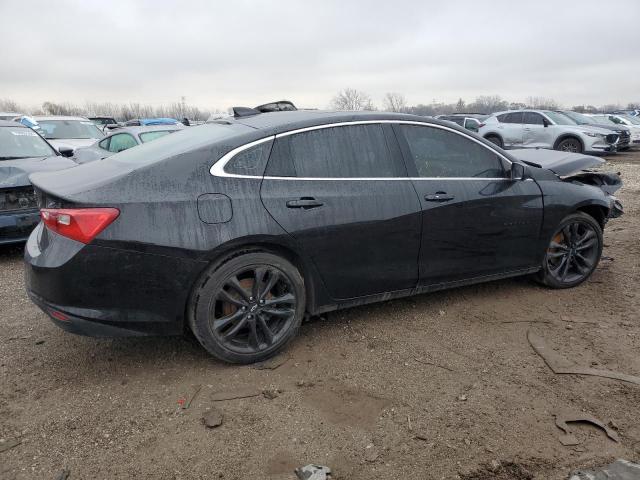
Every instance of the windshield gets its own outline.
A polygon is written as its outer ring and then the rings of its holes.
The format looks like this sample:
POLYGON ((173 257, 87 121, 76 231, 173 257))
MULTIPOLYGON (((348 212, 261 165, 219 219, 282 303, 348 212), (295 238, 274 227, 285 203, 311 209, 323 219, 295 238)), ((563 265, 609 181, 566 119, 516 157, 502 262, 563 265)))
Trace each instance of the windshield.
POLYGON ((0 127, 0 160, 7 160, 20 158, 43 157, 56 155, 56 153, 40 136, 29 128, 21 127, 0 127))
POLYGON ((597 124, 611 126, 616 126, 618 125, 607 116, 603 115, 594 115, 592 118, 595 120, 597 124))
POLYGON ((640 120, 639 120, 635 117, 627 115, 619 115, 620 117, 634 125, 640 125, 640 120))
POLYGON ((94 123, 88 120, 38 120, 38 126, 42 129, 43 135, 46 139, 99 139, 104 137, 104 134, 98 129, 94 123))
POLYGON ((591 125, 595 123, 594 119, 585 115, 581 114, 577 112, 570 111, 562 112, 565 115, 573 120, 577 123, 581 125, 591 125))
POLYGON ((140 139, 143 143, 151 141, 166 135, 173 132, 174 131, 150 131, 152 132, 148 132, 140 133, 139 135, 140 139))
POLYGON ((553 121, 557 125, 575 125, 578 123, 572 119, 564 114, 551 111, 544 111, 543 113, 553 121))

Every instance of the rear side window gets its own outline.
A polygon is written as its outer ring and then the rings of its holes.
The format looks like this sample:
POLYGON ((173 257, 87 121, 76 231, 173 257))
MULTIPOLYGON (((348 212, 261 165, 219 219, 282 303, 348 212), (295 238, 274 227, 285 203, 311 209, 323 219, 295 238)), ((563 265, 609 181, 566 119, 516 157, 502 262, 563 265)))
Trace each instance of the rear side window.
POLYGON ((459 178, 477 177, 482 178, 501 178, 505 175, 502 164, 497 154, 467 137, 450 131, 428 126, 400 125, 400 129, 404 135, 409 147, 410 153, 420 177, 459 178))
POLYGON ((502 123, 506 123, 521 124, 523 123, 523 112, 514 112, 512 113, 507 113, 497 116, 498 120, 502 123))
MULTIPOLYGON (((274 158, 274 164, 285 170, 293 168, 296 177, 321 178, 381 178, 407 176, 403 166, 392 157, 387 143, 382 124, 359 125, 324 128, 283 137, 277 140, 273 156, 287 156, 292 161, 289 166, 286 158, 274 158)), ((278 175, 273 170, 270 163, 268 175, 278 175)))
POLYGON ((257 176, 262 176, 271 150, 272 141, 268 141, 245 150, 237 154, 228 162, 224 168, 226 173, 242 175, 257 176))
POLYGON ((143 143, 151 141, 166 135, 170 133, 172 133, 172 131, 152 131, 148 132, 144 132, 139 134, 139 138, 143 143))

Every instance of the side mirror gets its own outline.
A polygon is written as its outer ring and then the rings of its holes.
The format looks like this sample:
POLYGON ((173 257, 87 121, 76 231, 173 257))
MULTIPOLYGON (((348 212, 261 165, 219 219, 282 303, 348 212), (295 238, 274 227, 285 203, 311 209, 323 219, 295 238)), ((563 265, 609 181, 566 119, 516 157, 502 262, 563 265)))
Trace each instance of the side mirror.
POLYGON ((543 118, 543 125, 545 128, 549 126, 550 125, 549 121, 545 118, 543 118))
POLYGON ((74 153, 74 149, 69 147, 68 147, 63 146, 58 148, 59 153, 64 157, 68 157, 66 158, 72 157, 74 153))
POLYGON ((510 172, 511 180, 516 181, 522 180, 524 178, 525 172, 525 166, 521 164, 517 163, 512 163, 510 172))

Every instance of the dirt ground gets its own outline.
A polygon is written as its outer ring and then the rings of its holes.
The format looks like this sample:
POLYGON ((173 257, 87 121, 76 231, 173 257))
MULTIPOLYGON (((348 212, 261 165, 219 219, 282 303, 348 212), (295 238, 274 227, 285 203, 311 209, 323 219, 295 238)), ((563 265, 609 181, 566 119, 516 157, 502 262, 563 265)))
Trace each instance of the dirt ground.
POLYGON ((336 479, 565 479, 572 468, 605 464, 617 457, 640 461, 640 386, 606 378, 554 374, 528 344, 527 331, 532 330, 556 350, 578 364, 640 376, 640 151, 608 157, 607 170, 621 171, 625 184, 619 195, 627 213, 606 226, 604 258, 589 282, 573 290, 553 291, 539 286, 524 277, 340 311, 302 325, 300 336, 277 361, 263 368, 230 366, 214 361, 190 338, 93 339, 67 334, 53 325, 24 295, 21 248, 0 249, 0 479, 55 479, 66 469, 70 479, 175 479, 198 478, 247 479, 294 479, 293 468, 314 462, 332 467, 336 479), (564 447, 552 413, 569 410, 591 414, 617 429, 621 443, 615 443, 593 426, 575 425, 574 432, 581 445, 564 447), (221 427, 209 429, 200 422, 207 409, 217 409, 224 416, 221 427), (198 384, 202 387, 187 409, 189 394, 198 384))

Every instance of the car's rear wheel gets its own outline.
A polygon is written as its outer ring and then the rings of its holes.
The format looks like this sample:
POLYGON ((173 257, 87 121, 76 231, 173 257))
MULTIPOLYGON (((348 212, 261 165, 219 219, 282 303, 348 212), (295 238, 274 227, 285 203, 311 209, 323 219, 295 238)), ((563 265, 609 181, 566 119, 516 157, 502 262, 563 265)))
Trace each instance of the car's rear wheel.
POLYGON ((240 255, 220 264, 212 266, 202 279, 192 296, 189 321, 193 333, 206 350, 221 360, 233 363, 251 363, 264 360, 278 352, 297 332, 305 312, 305 294, 304 281, 298 270, 288 261, 271 253, 256 252, 240 255))
POLYGON ((503 143, 500 137, 499 137, 495 135, 490 135, 484 138, 490 142, 493 143, 498 146, 502 148, 503 147, 503 143))
POLYGON ((582 153, 583 148, 581 143, 579 139, 572 137, 565 139, 558 143, 556 150, 575 153, 582 153))
POLYGON ((603 242, 602 229, 594 218, 581 212, 566 216, 552 237, 545 254, 539 280, 546 285, 555 288, 568 288, 576 286, 585 281, 593 272, 597 266, 602 253, 603 242))

